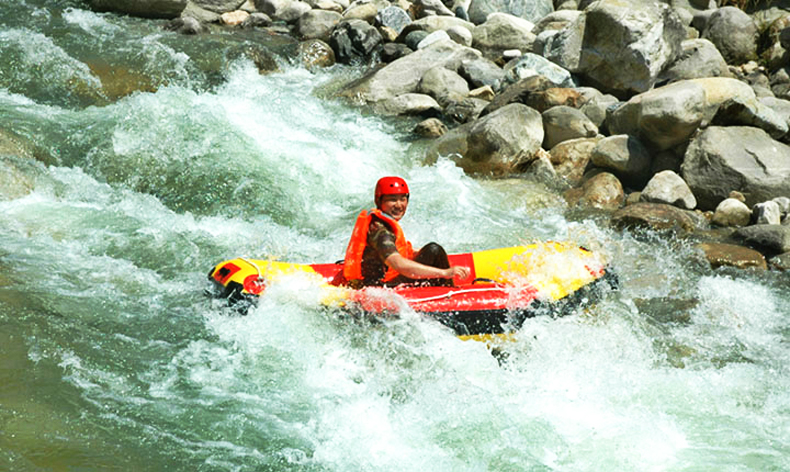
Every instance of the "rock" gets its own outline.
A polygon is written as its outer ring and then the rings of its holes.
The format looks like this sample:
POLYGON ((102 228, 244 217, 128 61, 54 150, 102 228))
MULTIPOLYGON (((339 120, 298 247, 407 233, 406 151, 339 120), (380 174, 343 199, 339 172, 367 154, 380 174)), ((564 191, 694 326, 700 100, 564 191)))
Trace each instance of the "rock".
POLYGON ((485 22, 490 14, 497 12, 506 13, 530 21, 534 23, 554 11, 553 2, 548 0, 471 0, 468 11, 468 15, 471 21, 475 24, 481 24, 485 22))
POLYGON ((753 206, 752 211, 752 218, 755 224, 773 224, 777 225, 781 224, 782 213, 777 202, 771 201, 766 201, 768 202, 759 203, 753 206))
POLYGON ((433 96, 442 107, 446 106, 451 102, 463 100, 469 93, 469 88, 466 80, 455 72, 442 67, 434 67, 425 72, 422 77, 417 88, 418 92, 433 96))
POLYGON ((302 41, 299 46, 299 52, 302 64, 309 70, 317 68, 322 68, 329 67, 335 64, 335 59, 334 52, 330 46, 324 41, 317 39, 302 41))
POLYGON ((436 118, 429 118, 417 124, 413 130, 414 133, 425 138, 437 138, 447 133, 447 126, 438 119, 436 118))
POLYGON ((439 66, 455 71, 463 61, 479 57, 479 53, 472 49, 463 47, 451 41, 444 41, 413 53, 396 60, 348 86, 338 94, 342 96, 368 103, 394 97, 401 94, 416 91, 423 74, 429 69, 439 66))
POLYGON ((563 195, 571 206, 582 205, 603 210, 615 210, 621 207, 625 200, 625 195, 620 181, 613 175, 609 173, 604 172, 596 175, 591 178, 584 183, 581 188, 575 188, 567 190, 563 195))
POLYGON ((613 106, 619 103, 618 99, 612 95, 604 94, 596 89, 589 87, 578 87, 573 89, 581 94, 581 99, 576 101, 576 105, 580 106, 580 110, 597 126, 599 127, 599 131, 603 131, 608 109, 613 106))
POLYGON ((551 148, 550 153, 550 160, 555 170, 556 175, 560 177, 573 187, 580 185, 585 172, 591 160, 593 150, 601 138, 596 137, 594 138, 582 138, 564 141, 551 148))
POLYGON ((693 210, 696 206, 696 200, 688 186, 682 178, 674 172, 670 170, 666 170, 658 173, 653 176, 642 191, 641 196, 642 201, 653 203, 662 203, 671 205, 688 210, 693 210))
MULTIPOLYGON (((545 90, 530 94, 526 99, 524 103, 542 113, 554 107, 563 106, 578 109, 585 103, 587 99, 579 90, 571 88, 552 87, 545 90)), ((597 130, 597 125, 591 123, 597 130)), ((585 113, 585 119, 589 120, 585 113)))
POLYGON ((242 10, 234 10, 236 11, 227 12, 220 14, 221 23, 231 26, 239 26, 251 15, 247 12, 242 10))
POLYGON ((595 137, 598 133, 598 128, 578 109, 566 106, 557 106, 549 109, 542 113, 544 132, 543 148, 550 149, 561 142, 571 139, 595 137))
POLYGON ((357 0, 348 6, 343 13, 343 18, 346 20, 361 20, 372 25, 379 11, 391 5, 387 0, 357 0))
POLYGON ((469 91, 469 98, 474 98, 482 100, 489 102, 496 96, 493 90, 489 85, 485 85, 469 91))
POLYGON ((711 120, 711 124, 719 126, 752 126, 760 128, 766 131, 769 135, 775 139, 779 139, 788 133, 788 123, 786 119, 775 112, 770 107, 765 105, 754 97, 751 97, 744 100, 742 97, 735 97, 722 103, 713 119, 711 120))
POLYGON ((712 77, 731 77, 732 75, 725 60, 713 43, 706 39, 692 39, 681 42, 682 52, 669 67, 659 75, 659 81, 671 82, 688 79, 712 77))
POLYGON ((413 13, 416 18, 423 18, 429 16, 444 16, 455 17, 455 14, 440 1, 442 0, 414 0, 412 8, 413 13))
POLYGON ((748 245, 753 246, 757 249, 766 254, 773 255, 790 252, 790 226, 761 224, 749 226, 736 230, 733 236, 736 240, 739 240, 748 245))
POLYGON ((246 0, 190 0, 190 2, 201 8, 221 14, 227 12, 239 10, 246 0))
POLYGON ((681 174, 698 200, 698 207, 703 210, 712 210, 734 189, 744 194, 748 206, 770 199, 778 195, 790 195, 790 168, 787 164, 790 157, 790 147, 771 139, 765 131, 750 127, 709 127, 692 139, 686 151, 681 170, 681 174))
POLYGON ((385 26, 391 28, 399 34, 402 32, 405 27, 412 23, 411 16, 403 9, 394 5, 390 5, 378 11, 376 15, 376 25, 385 26))
POLYGON ((790 252, 770 258, 768 261, 769 266, 773 269, 784 271, 790 270, 790 252))
POLYGON ((330 35, 329 43, 335 53, 337 61, 344 64, 364 63, 370 60, 373 54, 382 42, 382 38, 379 32, 372 26, 362 20, 348 20, 340 23, 333 29, 330 35))
POLYGON ((448 36, 455 42, 463 46, 471 47, 473 42, 473 36, 471 32, 466 28, 458 26, 452 26, 446 30, 448 36))
POLYGON ((412 50, 417 50, 419 45, 430 33, 426 31, 419 30, 415 30, 405 35, 404 40, 404 44, 412 50))
POLYGON ((505 68, 505 75, 501 83, 500 89, 524 79, 538 75, 543 76, 557 86, 564 87, 575 87, 576 85, 569 71, 566 70, 544 58, 538 55, 530 53, 526 53, 512 63, 508 63, 505 68))
POLYGON ((725 60, 730 64, 741 64, 748 61, 757 59, 757 47, 758 31, 757 26, 750 16, 742 10, 732 6, 725 6, 714 11, 708 20, 702 33, 702 37, 711 41, 721 53, 725 60))
POLYGON ((628 134, 639 137, 659 150, 669 149, 686 142, 697 129, 712 120, 721 105, 730 100, 738 100, 742 102, 756 105, 757 101, 753 91, 748 85, 735 79, 723 78, 707 78, 680 81, 635 96, 611 113, 607 121, 610 134, 628 134))
POLYGON ((735 198, 728 198, 723 200, 716 208, 712 220, 714 224, 725 227, 731 227, 735 226, 739 227, 748 225, 751 219, 752 212, 746 204, 735 198))
POLYGON ((109 11, 127 14, 141 17, 170 19, 178 17, 185 8, 187 4, 187 0, 151 0, 147 1, 133 0, 88 0, 92 8, 99 11, 109 11))
POLYGON ((503 69, 490 60, 481 57, 462 61, 458 70, 459 74, 466 79, 471 86, 477 88, 485 86, 493 87, 497 83, 503 78, 505 73, 503 69))
POLYGON ((444 41, 451 41, 451 39, 445 30, 438 30, 430 33, 417 44, 417 49, 423 49, 437 43, 444 41))
POLYGON ((415 31, 423 31, 430 34, 436 31, 446 31, 451 28, 456 27, 461 27, 473 32, 475 25, 469 22, 456 17, 440 16, 428 16, 430 17, 421 18, 407 25, 401 32, 401 38, 405 38, 409 34, 415 31))
POLYGON ((481 51, 484 57, 494 60, 502 56, 503 52, 510 49, 517 49, 521 51, 531 51, 536 36, 530 32, 534 26, 531 22, 515 16, 504 13, 495 12, 490 14, 485 22, 477 26, 472 33, 472 46, 481 51))
POLYGON ((472 122, 462 125, 439 138, 427 152, 428 161, 434 160, 439 156, 457 155, 457 165, 469 173, 485 173, 504 174, 517 166, 520 162, 531 161, 543 141, 543 128, 540 113, 522 104, 510 104, 472 122))
POLYGON ((320 39, 324 41, 328 41, 333 28, 341 21, 342 17, 339 13, 323 10, 310 10, 301 16, 297 22, 297 33, 304 39, 320 39))
POLYGON ((591 5, 568 27, 551 38, 544 46, 543 53, 545 57, 568 71, 583 76, 589 84, 604 92, 624 97, 650 90, 655 84, 662 70, 681 54, 681 43, 686 37, 685 28, 677 14, 665 5, 649 2, 625 2, 618 0, 599 0, 591 5))
POLYGON ((441 115, 441 106, 433 98, 428 95, 416 93, 406 93, 401 95, 374 103, 373 108, 374 112, 381 115, 394 116, 399 115, 414 116, 435 117, 441 115))
POLYGON ((267 27, 271 25, 272 21, 270 17, 264 13, 260 12, 252 12, 242 24, 242 28, 246 28, 267 27))
POLYGON ((509 86, 503 91, 494 97, 494 98, 481 115, 485 115, 511 103, 521 103, 526 105, 530 100, 532 95, 556 86, 557 85, 545 77, 540 75, 535 75, 521 80, 509 86))
POLYGON ((548 14, 537 21, 531 32, 536 35, 548 31, 561 31, 578 19, 582 12, 574 9, 575 10, 557 10, 548 14))
POLYGON ((640 202, 625 207, 615 212, 612 217, 612 223, 619 228, 645 228, 657 231, 677 231, 683 233, 689 233, 704 228, 706 224, 703 217, 697 215, 693 212, 670 205, 664 204, 640 202))
POLYGON ((382 48, 380 52, 380 58, 383 63, 388 63, 392 62, 409 54, 413 52, 407 45, 399 43, 385 43, 382 48))
POLYGON ((164 28, 169 31, 174 31, 180 34, 190 35, 202 33, 204 30, 202 24, 196 19, 189 16, 176 18, 167 23, 164 28))
POLYGON ((550 185, 555 183, 557 179, 557 175, 555 170, 550 161, 549 157, 545 151, 541 149, 537 154, 537 156, 526 168, 525 173, 540 181, 550 185))
POLYGON ((213 23, 217 23, 221 21, 221 14, 202 8, 190 1, 188 1, 180 16, 183 18, 192 18, 203 24, 213 23))
POLYGON ((790 211, 790 197, 777 197, 770 200, 778 205, 781 215, 787 215, 790 211))
POLYGON ((477 119, 482 111, 488 103, 487 101, 470 97, 451 102, 444 107, 444 114, 459 123, 466 123, 477 119))
POLYGON ((703 251, 707 260, 714 269, 723 266, 735 267, 742 269, 752 268, 765 270, 767 267, 765 257, 760 253, 751 249, 736 245, 719 243, 701 243, 697 247, 703 251))
POLYGON ((592 162, 598 167, 611 171, 621 179, 627 186, 635 188, 642 188, 649 179, 652 159, 649 151, 638 138, 628 135, 613 135, 605 138, 598 142, 592 153, 592 162))

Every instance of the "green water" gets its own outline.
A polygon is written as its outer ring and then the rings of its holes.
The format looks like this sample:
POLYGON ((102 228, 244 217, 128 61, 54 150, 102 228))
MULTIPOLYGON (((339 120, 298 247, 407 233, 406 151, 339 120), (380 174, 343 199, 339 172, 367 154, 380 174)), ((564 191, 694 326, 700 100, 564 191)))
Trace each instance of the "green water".
POLYGON ((341 67, 313 74, 299 67, 288 39, 220 34, 184 38, 161 30, 162 23, 87 11, 79 1, 0 1, 0 384, 0 470, 349 471, 790 471, 790 282, 785 274, 711 270, 687 242, 612 232, 598 216, 574 217, 553 192, 527 180, 495 181, 469 178, 447 159, 428 166, 406 126, 368 116, 321 95, 359 72, 341 67), (509 359, 501 366, 482 343, 462 342, 440 326, 411 313, 379 324, 355 323, 318 308, 318 287, 298 277, 272 287, 249 317, 239 317, 203 295, 207 271, 218 261, 243 255, 303 262, 339 260, 358 210, 371 204, 372 182, 385 173, 405 176, 413 195, 403 228, 417 246, 436 239, 453 253, 548 239, 573 241, 605 254, 621 277, 622 289, 567 317, 530 319, 505 349, 509 359), (238 50, 261 43, 279 57, 281 72, 263 76, 238 50))

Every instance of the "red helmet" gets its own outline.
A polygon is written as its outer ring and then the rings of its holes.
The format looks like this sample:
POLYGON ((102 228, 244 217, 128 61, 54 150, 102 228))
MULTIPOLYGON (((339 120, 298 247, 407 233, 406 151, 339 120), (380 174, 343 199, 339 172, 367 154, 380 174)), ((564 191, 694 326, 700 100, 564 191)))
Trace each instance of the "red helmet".
POLYGON ((388 177, 384 177, 378 180, 375 190, 375 201, 378 202, 379 198, 384 195, 409 195, 409 189, 405 180, 399 177, 389 176, 388 177))

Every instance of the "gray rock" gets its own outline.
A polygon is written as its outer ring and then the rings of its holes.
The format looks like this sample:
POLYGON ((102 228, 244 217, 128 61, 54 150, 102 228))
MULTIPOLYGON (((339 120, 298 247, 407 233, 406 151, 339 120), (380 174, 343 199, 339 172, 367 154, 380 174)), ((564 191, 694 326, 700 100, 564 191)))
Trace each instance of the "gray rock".
POLYGON ((550 0, 471 0, 468 12, 469 17, 472 22, 476 24, 481 24, 485 22, 490 14, 496 12, 506 13, 530 21, 534 23, 554 11, 553 2, 550 0))
POLYGON ((441 115, 441 107, 433 98, 425 94, 413 93, 406 93, 393 98, 380 101, 373 104, 373 109, 375 113, 382 115, 387 115, 391 116, 402 115, 430 117, 435 117, 441 115))
POLYGON ((627 186, 635 188, 642 188, 650 177, 651 164, 652 158, 649 151, 638 138, 628 135, 613 135, 605 138, 598 142, 592 153, 592 162, 598 167, 611 171, 621 179, 627 186))
POLYGON ((782 214, 779 206, 774 200, 755 204, 752 209, 752 217, 755 224, 773 224, 777 225, 781 224, 781 220, 782 214))
POLYGON ((737 240, 739 240, 748 245, 752 246, 766 254, 780 254, 790 252, 790 226, 776 225, 760 224, 762 225, 753 225, 738 229, 732 236, 737 240))
POLYGON ((176 18, 170 21, 164 28, 170 31, 174 31, 180 34, 184 34, 189 35, 203 33, 203 27, 198 20, 190 16, 186 16, 184 17, 176 18))
POLYGON ((450 102, 444 109, 444 114, 459 123, 467 123, 479 118, 481 112, 488 103, 488 101, 476 98, 468 97, 458 101, 450 102))
POLYGON ((569 71, 536 54, 527 53, 505 66, 505 75, 499 88, 500 90, 523 79, 538 75, 544 76, 557 86, 566 87, 575 87, 576 85, 569 71))
POLYGON ((390 5, 378 11, 376 15, 376 25, 385 26, 393 29, 396 33, 400 34, 406 26, 412 23, 412 20, 408 13, 403 9, 394 5, 390 5))
POLYGON ((244 4, 246 0, 190 0, 191 2, 204 9, 218 13, 228 12, 237 10, 244 4))
POLYGON ((612 95, 605 94, 591 87, 577 87, 576 90, 582 95, 582 99, 578 102, 581 103, 579 108, 600 130, 604 125, 607 115, 607 110, 620 101, 612 95))
POLYGON ((706 229, 708 225, 704 218, 689 210, 684 210, 674 206, 665 204, 640 202, 624 207, 613 214, 611 220, 613 225, 619 228, 637 229, 635 228, 650 229, 657 231, 668 231, 684 233, 690 233, 702 229, 706 229))
POLYGON ((505 50, 515 49, 525 52, 531 51, 536 36, 530 32, 535 27, 531 22, 515 16, 504 13, 495 12, 490 14, 485 22, 477 26, 472 33, 472 46, 482 52, 484 57, 494 60, 502 56, 505 50))
POLYGON ((458 166, 468 173, 488 173, 501 174, 511 172, 520 162, 531 161, 540 148, 543 138, 543 128, 540 114, 523 104, 510 104, 490 114, 452 130, 437 140, 427 153, 428 160, 432 161, 441 156, 454 156, 458 166))
POLYGON ((681 42, 682 52, 674 62, 658 76, 660 81, 674 82, 680 80, 710 77, 732 77, 725 60, 713 43, 706 39, 692 39, 681 42))
POLYGON ((534 75, 529 77, 522 79, 504 89, 501 93, 497 94, 491 102, 481 114, 484 115, 492 112, 510 103, 522 103, 528 105, 533 94, 558 86, 542 75, 534 75))
POLYGON ((664 203, 688 210, 693 210, 696 206, 696 199, 686 183, 679 175, 669 169, 655 174, 649 181, 641 193, 641 200, 646 202, 655 203, 664 203))
POLYGON ((442 67, 435 67, 426 71, 423 75, 419 83, 417 91, 432 96, 443 107, 447 106, 450 102, 456 102, 465 98, 469 93, 469 88, 466 80, 455 72, 442 67))
POLYGON ((773 111, 773 109, 765 105, 754 97, 744 99, 741 97, 735 97, 721 104, 711 123, 718 126, 752 126, 760 128, 764 130, 775 139, 779 139, 788 133, 788 123, 785 118, 773 111))
POLYGON ((544 132, 543 148, 547 149, 551 149, 558 144, 571 139, 595 137, 598 133, 598 128, 578 109, 566 106, 555 106, 542 113, 544 132))
POLYGON ((472 33, 476 25, 456 17, 440 16, 429 16, 415 21, 406 26, 401 32, 400 38, 404 38, 410 33, 414 31, 424 31, 428 33, 432 33, 439 30, 446 31, 453 27, 462 27, 467 29, 472 33))
POLYGON ((343 16, 338 13, 324 10, 310 10, 301 16, 297 23, 297 30, 300 36, 304 39, 319 39, 327 41, 333 28, 339 23, 343 16))
POLYGON ((471 32, 466 28, 458 26, 452 26, 446 30, 449 37, 455 42, 464 46, 471 47, 473 42, 473 36, 471 32))
POLYGON ((720 226, 726 227, 741 226, 745 226, 749 224, 751 220, 752 212, 746 204, 739 200, 734 198, 725 198, 716 208, 712 220, 712 222, 720 226))
POLYGON ((557 10, 545 16, 535 23, 532 33, 536 35, 548 31, 561 31, 578 19, 582 12, 577 10, 557 10))
POLYGON ((757 59, 757 45, 758 31, 757 26, 751 17, 741 9, 731 6, 725 6, 714 11, 708 20, 702 33, 702 37, 711 41, 721 53, 728 63, 736 65, 757 59))
POLYGON ((415 0, 413 3, 413 7, 417 18, 421 18, 429 16, 446 16, 453 17, 456 15, 440 1, 442 0, 415 0))
POLYGON ((302 41, 299 46, 299 52, 301 61, 308 70, 312 70, 319 68, 330 67, 336 63, 334 52, 329 44, 319 39, 302 41))
POLYGON ((339 63, 347 64, 368 62, 375 51, 382 41, 381 35, 373 26, 362 20, 348 20, 340 23, 334 28, 330 35, 329 42, 335 52, 336 58, 339 63))
POLYGON ((485 86, 492 86, 499 82, 504 77, 505 71, 491 60, 480 57, 463 61, 460 66, 458 71, 461 76, 464 77, 473 88, 477 88, 485 86))
POLYGON ((451 41, 451 39, 445 30, 439 30, 431 33, 420 41, 417 46, 417 49, 423 49, 436 43, 444 41, 451 41))
POLYGON ((356 0, 347 7, 343 12, 344 19, 351 20, 353 19, 362 20, 370 24, 375 23, 375 18, 379 11, 391 5, 388 0, 356 0))
POLYGON ((429 118, 417 124, 413 130, 414 133, 425 138, 437 138, 445 134, 448 130, 446 125, 436 118, 429 118))
POLYGON ((790 252, 770 258, 768 261, 768 265, 773 269, 784 271, 790 270, 790 252))
POLYGON ((241 25, 243 29, 244 28, 269 27, 272 23, 272 19, 264 13, 260 12, 253 12, 244 21, 241 25))
POLYGON ((109 11, 150 18, 165 18, 170 19, 178 17, 187 5, 187 0, 150 0, 146 1, 136 0, 89 0, 91 7, 100 11, 109 11))
POLYGON ((385 63, 389 63, 394 61, 407 55, 413 53, 412 49, 405 44, 399 43, 385 43, 382 48, 380 52, 380 57, 381 61, 385 63))
POLYGON ((181 18, 192 18, 203 24, 214 23, 220 22, 221 18, 220 14, 200 7, 191 1, 188 1, 185 8, 181 13, 181 18))
POLYGON ((779 207, 781 215, 787 215, 790 211, 790 198, 782 196, 778 197, 772 199, 771 201, 776 203, 779 207))
POLYGON ((692 139, 685 154, 684 161, 681 167, 681 173, 697 198, 699 208, 703 210, 713 209, 734 189, 745 195, 747 207, 780 195, 790 195, 790 147, 774 140, 763 130, 750 127, 709 127, 692 139))
POLYGON ((417 50, 419 45, 430 33, 426 31, 420 30, 416 30, 406 34, 404 40, 404 44, 412 50, 417 50))
POLYGON ((599 0, 588 7, 578 19, 560 33, 556 35, 544 47, 544 56, 572 73, 582 75, 590 84, 602 91, 619 96, 625 96, 650 90, 654 86, 661 71, 681 54, 681 43, 686 37, 685 28, 677 14, 671 8, 657 3, 639 2, 632 3, 615 0, 599 0))

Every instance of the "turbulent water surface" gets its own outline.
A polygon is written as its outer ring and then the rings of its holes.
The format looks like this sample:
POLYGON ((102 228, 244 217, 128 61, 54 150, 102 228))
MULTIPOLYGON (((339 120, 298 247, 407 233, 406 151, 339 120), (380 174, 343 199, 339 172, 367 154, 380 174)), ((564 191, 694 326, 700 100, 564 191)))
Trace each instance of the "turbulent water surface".
POLYGON ((341 67, 312 74, 297 64, 290 42, 260 34, 183 37, 162 30, 163 23, 90 12, 77 0, 0 0, 0 412, 0 470, 57 470, 574 471, 790 471, 790 285, 786 274, 712 271, 690 244, 671 239, 614 232, 595 216, 573 216, 554 193, 528 180, 487 180, 468 177, 447 159, 429 165, 404 128, 319 95, 358 73, 341 67), (352 322, 320 308, 315 283, 297 278, 272 286, 249 316, 240 317, 204 295, 207 271, 218 261, 242 255, 302 262, 339 260, 358 209, 371 205, 372 183, 385 174, 404 175, 412 186, 412 201, 403 227, 417 246, 436 239, 454 253, 550 239, 580 243, 604 254, 621 278, 622 288, 564 318, 539 317, 527 321, 515 340, 502 347, 507 359, 500 364, 483 343, 460 341, 447 330, 412 313, 379 324, 352 322), (279 56, 281 72, 263 76, 241 52, 255 42, 279 56))

